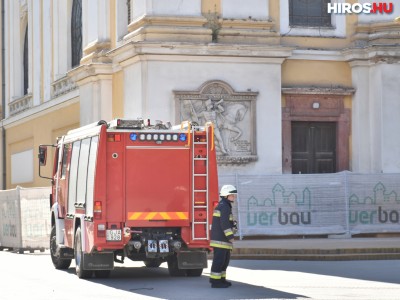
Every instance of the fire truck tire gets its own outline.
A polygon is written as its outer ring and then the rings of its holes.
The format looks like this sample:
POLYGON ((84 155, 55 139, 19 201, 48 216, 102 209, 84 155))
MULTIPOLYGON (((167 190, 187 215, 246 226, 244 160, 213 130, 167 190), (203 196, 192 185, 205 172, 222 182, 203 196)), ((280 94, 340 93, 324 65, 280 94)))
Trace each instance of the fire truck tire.
POLYGON ((88 270, 84 270, 83 267, 83 257, 82 244, 81 233, 81 229, 79 226, 76 231, 75 238, 75 245, 74 249, 75 257, 76 269, 76 273, 79 278, 88 278, 92 277, 93 272, 88 270))
POLYGON ((162 261, 158 260, 148 260, 144 261, 145 266, 149 268, 157 268, 161 265, 162 261))
POLYGON ((167 263, 168 265, 168 269, 170 276, 179 277, 187 276, 186 275, 186 270, 182 269, 179 269, 178 264, 178 262, 176 254, 173 255, 168 257, 167 263))
POLYGON ((187 269, 186 272, 187 272, 187 276, 192 277, 198 277, 202 275, 203 269, 187 269))
POLYGON ((57 251, 56 232, 56 227, 52 226, 51 230, 50 239, 50 253, 53 264, 56 269, 61 269, 59 270, 68 269, 71 263, 72 259, 62 259, 61 260, 59 252, 57 255, 57 251))

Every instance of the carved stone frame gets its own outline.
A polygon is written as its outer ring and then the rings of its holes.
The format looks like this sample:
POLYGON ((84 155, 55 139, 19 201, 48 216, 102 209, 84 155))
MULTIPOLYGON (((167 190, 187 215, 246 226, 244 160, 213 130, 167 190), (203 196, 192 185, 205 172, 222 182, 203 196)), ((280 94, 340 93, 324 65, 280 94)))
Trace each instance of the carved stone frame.
MULTIPOLYGON (((203 83, 197 91, 173 91, 175 100, 175 109, 176 123, 188 120, 194 122, 204 121, 205 117, 200 117, 207 114, 207 103, 211 105, 213 109, 208 112, 215 111, 218 116, 218 120, 215 129, 222 138, 218 139, 216 131, 215 138, 217 142, 217 160, 220 165, 243 165, 257 160, 256 147, 256 100, 259 92, 248 91, 244 92, 236 92, 228 83, 218 80, 212 80, 203 83), (224 150, 224 143, 229 145, 224 150), (217 140, 221 140, 222 148, 217 140), (231 126, 230 130, 227 126, 231 126)), ((200 122, 200 125, 205 125, 200 122)))
POLYGON ((283 88, 281 93, 285 95, 286 105, 282 109, 282 144, 283 148, 282 163, 283 173, 292 173, 291 140, 292 142, 291 129, 291 122, 296 121, 333 122, 337 123, 336 146, 336 168, 337 172, 349 170, 350 139, 351 127, 351 110, 344 107, 344 97, 354 94, 354 89, 350 88, 340 89, 308 88, 283 88))

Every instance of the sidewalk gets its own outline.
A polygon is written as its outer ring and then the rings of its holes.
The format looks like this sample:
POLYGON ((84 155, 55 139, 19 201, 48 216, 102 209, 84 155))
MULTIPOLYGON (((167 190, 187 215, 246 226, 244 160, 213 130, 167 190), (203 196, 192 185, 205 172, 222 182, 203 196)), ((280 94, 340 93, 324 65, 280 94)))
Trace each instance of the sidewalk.
POLYGON ((260 259, 305 260, 343 260, 400 259, 400 237, 398 238, 315 238, 293 239, 251 239, 235 240, 232 255, 232 259, 260 259))

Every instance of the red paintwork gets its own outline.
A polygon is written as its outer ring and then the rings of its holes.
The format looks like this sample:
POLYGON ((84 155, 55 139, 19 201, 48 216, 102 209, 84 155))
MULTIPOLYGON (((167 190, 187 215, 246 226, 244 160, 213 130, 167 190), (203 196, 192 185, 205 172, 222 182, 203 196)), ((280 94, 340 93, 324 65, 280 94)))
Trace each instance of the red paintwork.
MULTIPOLYGON (((193 171, 197 173, 205 173, 205 161, 195 161, 195 170, 192 169, 193 148, 188 146, 187 141, 183 142, 164 141, 158 145, 155 141, 131 141, 129 136, 131 132, 141 133, 137 130, 119 132, 119 141, 107 141, 108 132, 106 126, 102 125, 99 136, 98 152, 96 166, 94 189, 94 201, 102 201, 102 216, 100 220, 95 219, 91 222, 85 222, 85 244, 88 252, 97 247, 104 249, 122 249, 127 241, 123 238, 121 242, 107 242, 105 237, 97 237, 97 224, 105 224, 109 230, 113 226, 122 229, 126 227, 181 227, 182 237, 190 248, 209 248, 209 240, 193 241, 191 225, 192 215, 192 181, 193 171), (128 215, 136 212, 186 212, 189 218, 164 221, 138 220, 129 220, 128 215)), ((213 131, 209 130, 210 149, 207 150, 205 145, 196 146, 195 156, 208 156, 209 164, 208 181, 209 195, 209 219, 211 223, 213 210, 213 201, 218 200, 218 183, 215 147, 211 143, 213 131)), ((53 189, 53 201, 57 201, 60 207, 59 216, 65 220, 65 245, 73 248, 74 232, 74 219, 65 218, 67 211, 68 172, 65 178, 61 178, 60 174, 54 174, 55 182, 58 180, 59 191, 56 198, 55 183, 53 189)), ((206 184, 204 177, 198 176, 195 180, 195 189, 205 188, 206 184)), ((196 209, 196 218, 200 221, 205 219, 205 210, 196 209)), ((195 200, 200 205, 205 203, 205 196, 197 193, 195 200)), ((204 225, 196 225, 196 233, 205 234, 206 229, 204 225)), ((198 141, 205 139, 205 132, 195 132, 198 141)), ((75 213, 85 214, 85 210, 76 208, 75 213)), ((61 173, 61 165, 56 169, 61 173)), ((158 131, 167 134, 168 130, 158 131)), ((119 130, 112 129, 114 134, 119 130)), ((68 156, 70 162, 71 150, 68 156)))

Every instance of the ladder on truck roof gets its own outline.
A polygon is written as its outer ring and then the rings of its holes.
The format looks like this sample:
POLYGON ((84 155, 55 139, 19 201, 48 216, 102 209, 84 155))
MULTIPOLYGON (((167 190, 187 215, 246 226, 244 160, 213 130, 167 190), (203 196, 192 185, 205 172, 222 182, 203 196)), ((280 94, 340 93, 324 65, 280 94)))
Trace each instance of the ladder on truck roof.
POLYGON ((192 240, 209 240, 209 230, 210 226, 209 213, 209 137, 209 131, 212 127, 212 123, 208 123, 203 127, 197 126, 193 126, 191 135, 192 151, 192 202, 192 240))

